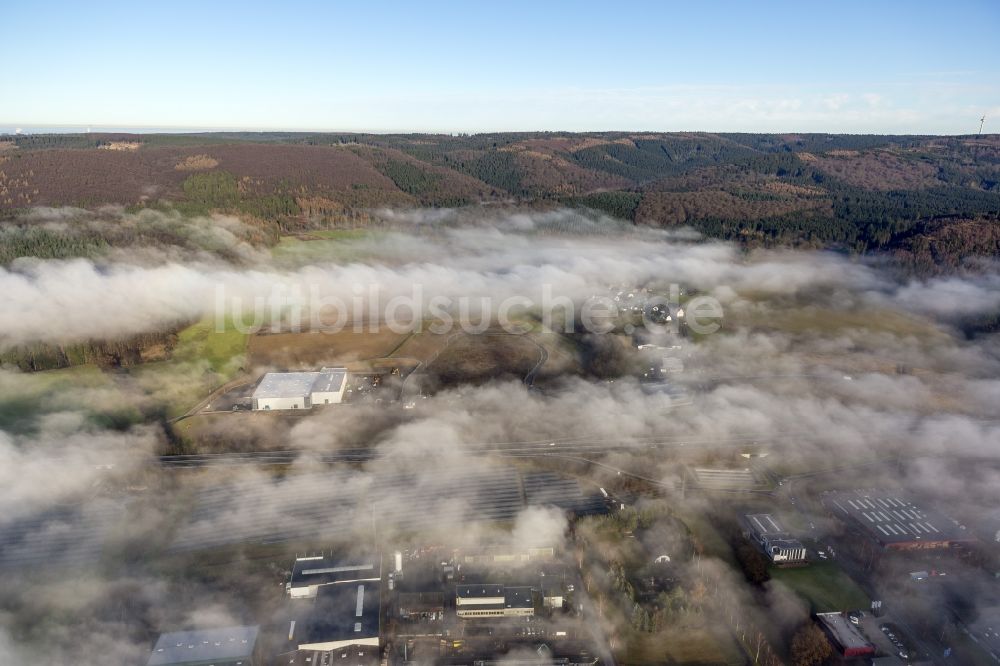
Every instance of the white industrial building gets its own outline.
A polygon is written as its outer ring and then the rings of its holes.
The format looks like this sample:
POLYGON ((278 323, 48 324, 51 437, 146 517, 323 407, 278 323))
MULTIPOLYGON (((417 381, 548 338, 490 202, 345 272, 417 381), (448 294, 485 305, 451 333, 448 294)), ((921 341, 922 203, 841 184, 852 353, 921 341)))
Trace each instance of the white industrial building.
POLYGON ((252 409, 257 410, 278 410, 311 409, 314 405, 337 404, 342 402, 346 387, 347 368, 323 368, 317 372, 279 372, 265 374, 252 395, 252 409))
POLYGON ((775 564, 787 563, 785 564, 798 563, 803 563, 807 561, 806 549, 802 543, 794 539, 786 539, 770 538, 764 544, 765 552, 775 564))
POLYGON ((808 561, 806 548, 802 543, 791 537, 779 522, 770 514, 749 514, 744 517, 746 528, 745 535, 758 544, 767 556, 776 564, 801 564, 808 561))
POLYGON ((461 618, 506 617, 522 617, 534 615, 534 602, 531 587, 507 587, 495 584, 464 584, 456 586, 456 615, 461 618))

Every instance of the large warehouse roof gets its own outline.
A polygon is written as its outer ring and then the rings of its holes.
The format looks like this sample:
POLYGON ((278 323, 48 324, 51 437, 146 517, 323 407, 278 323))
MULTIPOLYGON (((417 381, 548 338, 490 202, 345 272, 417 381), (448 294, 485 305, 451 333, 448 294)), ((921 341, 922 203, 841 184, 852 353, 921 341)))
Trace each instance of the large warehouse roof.
POLYGON ((486 598, 501 597, 505 594, 503 585, 493 584, 461 584, 456 586, 456 595, 460 598, 486 598))
POLYGON ((534 608, 532 592, 530 587, 523 586, 521 587, 508 587, 504 588, 505 607, 509 608, 534 608))
POLYGON ((342 368, 322 368, 315 380, 312 386, 312 391, 317 392, 339 392, 344 383, 346 378, 346 369, 342 368))
POLYGON ((782 525, 770 514, 747 514, 745 518, 749 526, 760 536, 774 536, 786 533, 782 525))
POLYGON ((354 584, 320 586, 316 599, 298 603, 310 605, 305 613, 299 616, 294 628, 290 628, 289 635, 292 641, 300 646, 339 643, 359 642, 379 636, 380 609, 379 582, 370 581, 354 584))
POLYGON ((290 398, 307 396, 311 393, 314 382, 319 373, 315 372, 292 372, 288 373, 267 373, 253 393, 253 398, 290 398))
POLYGON ((320 371, 298 372, 277 372, 265 374, 262 380, 253 393, 253 398, 291 398, 307 396, 313 392, 339 392, 343 386, 346 379, 346 368, 324 368, 320 371))
POLYGON ((168 666, 194 664, 227 663, 252 656, 259 629, 257 626, 241 626, 216 629, 174 632, 160 635, 146 666, 168 666))
POLYGON ((352 581, 380 580, 380 571, 378 565, 374 561, 354 562, 345 562, 323 557, 296 558, 292 571, 290 582, 292 587, 319 585, 352 581))
POLYGON ((866 490, 831 492, 824 495, 824 503, 836 512, 850 518, 868 532, 882 544, 889 545, 916 542, 945 542, 970 540, 971 536, 953 520, 935 511, 923 509, 892 491, 872 489, 866 490))

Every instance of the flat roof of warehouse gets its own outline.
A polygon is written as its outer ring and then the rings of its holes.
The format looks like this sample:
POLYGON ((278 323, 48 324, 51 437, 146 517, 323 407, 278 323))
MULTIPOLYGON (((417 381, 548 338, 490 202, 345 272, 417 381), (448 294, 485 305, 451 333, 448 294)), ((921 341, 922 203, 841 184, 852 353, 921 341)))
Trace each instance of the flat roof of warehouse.
POLYGON ((311 393, 314 382, 319 373, 315 372, 290 372, 286 373, 266 373, 253 394, 253 398, 290 398, 307 396, 311 393))
POLYGON ((355 581, 379 580, 381 576, 380 569, 374 561, 346 562, 322 556, 298 558, 294 563, 290 582, 292 587, 298 587, 355 581))
POLYGON ((789 549, 794 549, 803 548, 804 546, 799 540, 791 538, 784 537, 782 538, 772 538, 767 541, 767 546, 789 549))
POLYGON ((274 372, 265 374, 253 394, 253 398, 291 398, 307 396, 313 392, 339 392, 346 381, 346 368, 324 368, 320 371, 286 372, 274 372))
POLYGON ((288 633, 293 644, 306 645, 367 639, 379 636, 380 604, 380 585, 378 581, 321 586, 315 599, 291 601, 292 607, 298 611, 295 615, 295 625, 289 625, 288 633))
POLYGON ((504 596, 504 586, 497 584, 460 584, 456 586, 456 595, 461 598, 487 598, 504 596))
POLYGON ((344 383, 346 378, 346 368, 322 368, 315 380, 312 386, 312 391, 317 392, 339 392, 344 383))
POLYGON ((768 536, 786 533, 782 525, 770 514, 747 514, 745 518, 749 526, 756 530, 757 533, 763 536, 768 536))
POLYGON ((533 600, 531 587, 525 586, 517 587, 506 587, 504 591, 505 605, 508 608, 533 608, 533 600))
POLYGON ((146 665, 153 666, 237 660, 252 655, 259 631, 259 626, 239 626, 223 628, 174 632, 161 634, 146 665))
POLYGON ((887 544, 917 541, 957 541, 967 540, 974 538, 955 521, 936 511, 924 509, 904 497, 898 491, 870 489, 864 490, 830 492, 825 494, 824 502, 851 518, 880 541, 887 544))

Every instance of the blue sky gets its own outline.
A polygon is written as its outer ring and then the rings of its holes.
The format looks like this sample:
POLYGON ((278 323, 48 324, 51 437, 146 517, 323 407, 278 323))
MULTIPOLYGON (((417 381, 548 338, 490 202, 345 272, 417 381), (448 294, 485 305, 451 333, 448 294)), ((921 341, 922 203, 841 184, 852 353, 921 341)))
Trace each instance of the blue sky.
POLYGON ((66 3, 17 0, 3 9, 5 27, 0 44, 0 125, 224 128, 403 131, 590 130, 821 131, 908 133, 973 133, 979 117, 987 114, 986 131, 1000 132, 1000 3, 994 0, 937 2, 543 2, 274 2, 66 3))

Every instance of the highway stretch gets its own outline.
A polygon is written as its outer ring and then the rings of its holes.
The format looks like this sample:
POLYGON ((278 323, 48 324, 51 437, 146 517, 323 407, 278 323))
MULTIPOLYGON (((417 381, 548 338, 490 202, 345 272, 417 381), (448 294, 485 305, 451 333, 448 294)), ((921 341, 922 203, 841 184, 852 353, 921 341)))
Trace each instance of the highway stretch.
MULTIPOLYGON (((525 455, 609 453, 627 451, 640 452, 660 449, 707 448, 737 448, 756 447, 759 443, 808 438, 807 431, 762 435, 736 435, 729 437, 678 437, 674 436, 626 438, 588 437, 569 437, 499 442, 470 442, 462 445, 462 453, 473 455, 525 455)), ((364 462, 378 458, 384 453, 378 446, 330 451, 290 450, 165 455, 157 457, 158 463, 166 468, 192 468, 216 465, 286 465, 306 457, 324 463, 364 462)))

